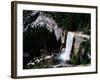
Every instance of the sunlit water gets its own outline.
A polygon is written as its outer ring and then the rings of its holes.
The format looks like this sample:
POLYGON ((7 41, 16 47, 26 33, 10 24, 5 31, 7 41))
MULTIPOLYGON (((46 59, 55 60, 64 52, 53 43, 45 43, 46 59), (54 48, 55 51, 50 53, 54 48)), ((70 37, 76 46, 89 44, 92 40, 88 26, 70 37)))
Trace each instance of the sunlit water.
POLYGON ((72 32, 68 32, 67 37, 66 41, 67 39, 66 43, 66 47, 64 51, 63 50, 60 56, 60 59, 65 62, 66 61, 70 60, 70 56, 72 48, 73 41, 74 35, 74 33, 72 32))

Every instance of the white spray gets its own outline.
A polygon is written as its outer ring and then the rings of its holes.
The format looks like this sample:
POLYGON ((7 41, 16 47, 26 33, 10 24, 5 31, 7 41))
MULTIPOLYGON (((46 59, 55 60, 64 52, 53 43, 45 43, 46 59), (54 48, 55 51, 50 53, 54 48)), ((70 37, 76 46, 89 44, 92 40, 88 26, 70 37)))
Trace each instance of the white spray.
POLYGON ((70 56, 72 48, 73 41, 74 35, 74 33, 72 32, 68 32, 67 37, 66 46, 65 51, 62 52, 60 56, 60 59, 65 62, 65 61, 70 60, 70 56))

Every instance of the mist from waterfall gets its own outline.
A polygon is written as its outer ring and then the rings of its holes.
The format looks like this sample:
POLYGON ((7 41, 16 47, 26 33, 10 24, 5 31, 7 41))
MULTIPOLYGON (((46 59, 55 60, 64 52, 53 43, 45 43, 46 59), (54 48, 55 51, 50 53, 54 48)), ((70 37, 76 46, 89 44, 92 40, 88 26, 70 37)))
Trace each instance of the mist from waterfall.
POLYGON ((70 60, 70 56, 72 48, 73 41, 74 35, 74 33, 72 32, 68 32, 67 37, 66 41, 67 39, 66 43, 66 47, 64 51, 63 50, 60 56, 60 59, 65 62, 69 60, 70 60))

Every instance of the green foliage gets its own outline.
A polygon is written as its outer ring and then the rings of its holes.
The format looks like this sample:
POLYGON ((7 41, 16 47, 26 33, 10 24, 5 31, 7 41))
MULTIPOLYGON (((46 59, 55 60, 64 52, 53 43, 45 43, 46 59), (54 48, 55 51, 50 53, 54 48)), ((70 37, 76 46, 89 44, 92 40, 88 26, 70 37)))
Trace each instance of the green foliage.
POLYGON ((71 63, 74 65, 77 65, 79 60, 78 61, 78 57, 77 54, 76 56, 74 52, 71 59, 71 63))
POLYGON ((62 12, 64 13, 58 12, 44 12, 47 14, 51 15, 55 21, 58 25, 58 27, 62 27, 60 28, 65 29, 68 31, 68 30, 71 31, 81 31, 86 34, 90 34, 90 28, 91 30, 90 25, 91 27, 90 22, 90 14, 74 13, 66 13, 62 12))
POLYGON ((41 68, 47 68, 49 66, 46 64, 43 64, 39 65, 34 65, 30 68, 34 69, 38 68, 36 69, 41 68))
POLYGON ((71 60, 71 63, 75 65, 84 64, 90 64, 91 62, 91 58, 89 58, 89 54, 91 56, 90 42, 90 40, 86 39, 81 43, 78 53, 75 53, 75 51, 73 52, 71 60))
MULTIPOLYGON (((92 41, 88 40, 85 40, 81 45, 80 49, 82 54, 81 54, 80 53, 81 62, 80 60, 81 64, 90 64, 91 63, 91 59, 88 57, 91 56, 91 49, 90 42, 92 41), (84 52, 82 53, 82 51, 84 48, 84 52)), ((80 52, 80 51, 79 50, 79 52, 80 52)))

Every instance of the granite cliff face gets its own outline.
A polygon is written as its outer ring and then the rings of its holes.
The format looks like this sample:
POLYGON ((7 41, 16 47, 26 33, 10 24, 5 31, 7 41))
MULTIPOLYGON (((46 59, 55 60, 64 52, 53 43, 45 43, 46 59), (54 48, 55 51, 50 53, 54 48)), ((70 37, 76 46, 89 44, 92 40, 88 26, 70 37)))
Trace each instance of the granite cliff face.
POLYGON ((43 12, 35 11, 33 12, 34 11, 30 12, 29 17, 28 16, 26 20, 23 21, 25 21, 24 24, 24 32, 28 30, 29 28, 33 28, 33 29, 38 27, 39 28, 43 27, 50 31, 51 32, 55 31, 54 32, 54 33, 56 37, 56 38, 58 41, 60 37, 61 39, 62 33, 62 29, 59 27, 58 26, 56 22, 54 21, 56 20, 53 20, 52 16, 48 15, 50 14, 46 14, 43 12), (26 25, 25 24, 29 22, 32 22, 26 25))

